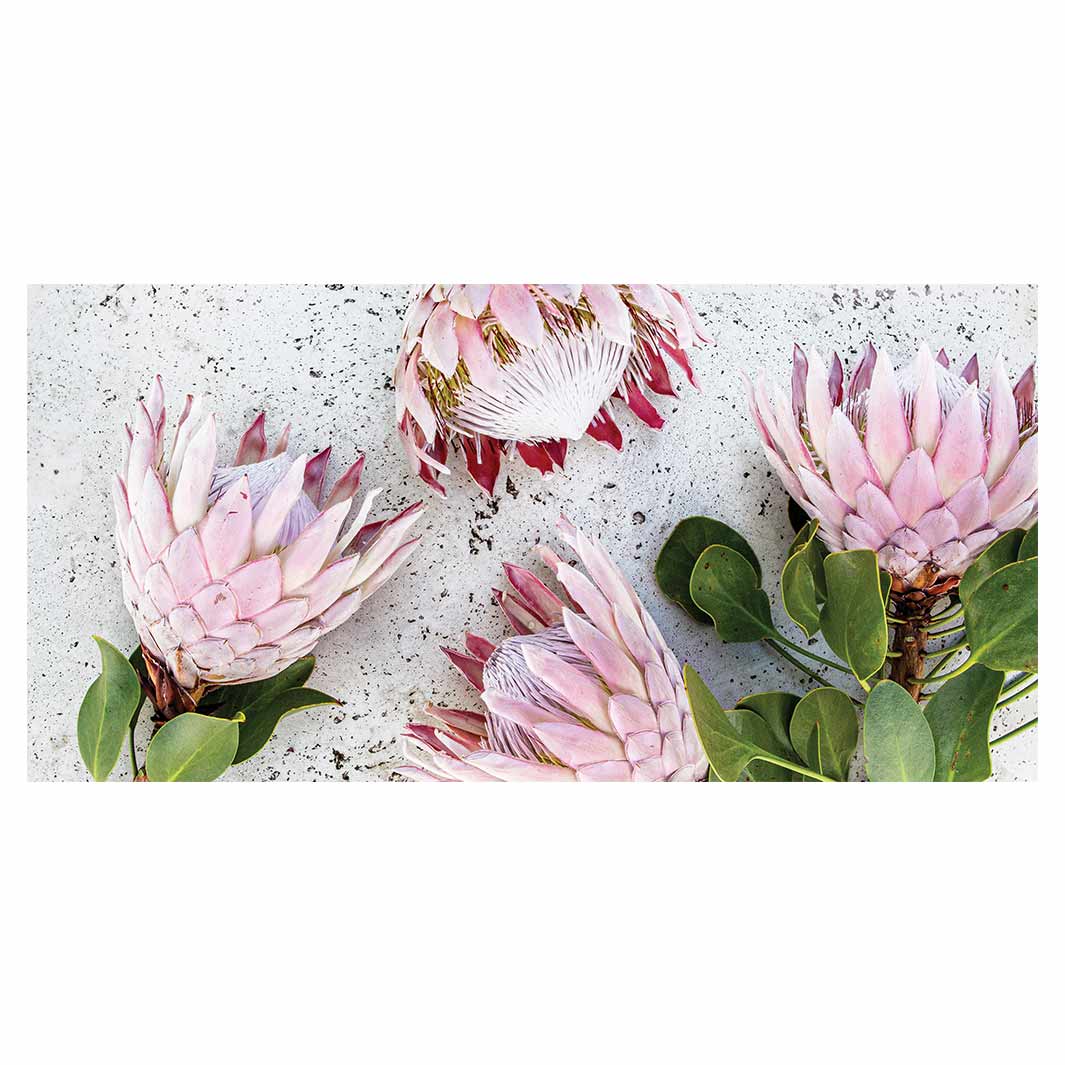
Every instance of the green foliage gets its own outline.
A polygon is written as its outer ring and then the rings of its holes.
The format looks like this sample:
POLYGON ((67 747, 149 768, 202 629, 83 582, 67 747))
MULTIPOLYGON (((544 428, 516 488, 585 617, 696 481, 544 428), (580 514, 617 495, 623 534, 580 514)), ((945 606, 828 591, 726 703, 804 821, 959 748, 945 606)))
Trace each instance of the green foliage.
POLYGON ((865 702, 863 739, 867 771, 870 781, 933 781, 936 770, 936 750, 932 732, 920 708, 907 691, 894 682, 885 680, 875 686, 865 702))
POLYGON ((239 738, 239 723, 244 717, 240 714, 231 719, 190 712, 179 714, 160 728, 149 744, 146 759, 146 770, 149 781, 211 781, 221 776, 232 763, 237 750, 239 738))
POLYGON ((96 781, 106 780, 115 766, 128 735, 131 724, 143 701, 143 695, 137 672, 128 658, 106 640, 94 636, 101 658, 101 674, 93 681, 84 697, 78 714, 77 729, 78 746, 83 761, 96 781))
POLYGON ((751 642, 775 635, 768 596, 760 587, 759 576, 747 558, 731 548, 721 545, 714 545, 702 551, 690 576, 690 595, 697 607, 712 618, 719 636, 723 642, 751 642))
POLYGON ((966 626, 972 659, 992 669, 1004 671, 1017 670, 1033 673, 1038 671, 1038 557, 1012 563, 996 570, 972 593, 966 609, 966 626))
POLYGON ((859 727, 856 711, 849 697, 841 690, 831 687, 821 687, 810 692, 801 699, 796 707, 790 723, 791 746, 808 766, 825 775, 840 781, 846 780, 851 760, 857 747, 859 727))
POLYGON ((995 571, 1016 561, 1025 533, 1018 528, 1007 532, 990 544, 970 565, 963 576, 958 588, 958 596, 966 609, 975 592, 988 578, 995 571))
MULTIPOLYGON (((739 708, 726 713, 727 719, 740 738, 785 760, 794 757, 789 744, 786 748, 777 741, 766 722, 752 710, 739 708)), ((757 759, 750 762, 746 768, 746 774, 752 781, 763 782, 787 782, 792 780, 793 774, 789 769, 757 759)))
POLYGON ((756 745, 740 736, 732 726, 716 698, 695 670, 686 664, 683 671, 685 687, 688 695, 697 732, 713 773, 721 780, 727 782, 736 781, 747 766, 762 750, 756 745))
POLYGON ((829 554, 824 561, 827 596, 821 615, 821 624, 824 637, 829 646, 849 667, 862 684, 882 667, 887 654, 888 632, 885 606, 876 554, 870 550, 853 550, 829 554))
POLYGON ((781 572, 781 597, 784 608, 788 615, 803 631, 808 638, 815 634, 820 626, 820 615, 819 606, 826 598, 824 563, 825 550, 816 536, 820 523, 815 520, 807 523, 798 533, 790 546, 787 560, 781 572))
POLYGON ((207 698, 202 701, 201 708, 210 707, 213 714, 227 717, 244 710, 255 702, 275 696, 292 688, 301 687, 309 679, 316 665, 315 656, 304 656, 275 676, 245 684, 225 685, 212 690, 207 698))
POLYGON ((933 736, 935 747, 935 781, 985 781, 991 774, 989 739, 990 724, 1003 686, 1004 674, 975 664, 936 690, 924 709, 924 715, 933 736))
POLYGON ((706 548, 715 545, 729 547, 745 558, 755 571, 757 585, 761 584, 761 572, 759 560, 745 539, 738 533, 723 523, 707 517, 693 516, 682 520, 674 529, 660 551, 655 568, 656 580, 665 595, 684 608, 689 615, 701 623, 707 623, 707 615, 696 607, 690 593, 690 579, 697 560, 706 548))
POLYGON ((755 712, 765 721, 777 743, 786 751, 789 759, 795 755, 791 747, 789 727, 792 716, 800 698, 790 693, 781 691, 774 691, 747 695, 737 703, 737 709, 748 709, 755 712))
POLYGON ((1025 534, 1020 546, 1017 559, 1021 561, 1038 556, 1038 521, 1025 534))
POLYGON ((337 705, 339 701, 331 696, 307 687, 296 687, 278 692, 265 693, 245 708, 244 713, 246 719, 240 725, 238 746, 232 764, 238 764, 257 754, 271 738, 281 718, 292 712, 312 706, 327 704, 337 705))

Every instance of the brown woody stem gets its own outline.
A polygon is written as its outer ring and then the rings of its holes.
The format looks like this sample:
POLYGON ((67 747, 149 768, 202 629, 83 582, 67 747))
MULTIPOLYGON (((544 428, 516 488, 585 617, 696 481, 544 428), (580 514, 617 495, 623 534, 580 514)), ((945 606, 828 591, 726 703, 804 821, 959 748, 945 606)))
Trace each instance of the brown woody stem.
POLYGON ((915 700, 919 698, 922 686, 921 679, 924 671, 925 651, 928 635, 926 630, 929 622, 927 608, 908 615, 904 612, 906 604, 898 601, 894 606, 896 613, 904 620, 894 628, 893 649, 899 656, 890 659, 890 679, 906 689, 915 700))

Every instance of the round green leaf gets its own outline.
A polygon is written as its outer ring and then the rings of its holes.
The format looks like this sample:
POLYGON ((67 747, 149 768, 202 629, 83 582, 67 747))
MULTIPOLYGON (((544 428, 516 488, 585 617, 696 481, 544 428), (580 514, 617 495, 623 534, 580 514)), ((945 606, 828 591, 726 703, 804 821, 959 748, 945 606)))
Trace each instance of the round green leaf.
POLYGON ((231 719, 208 716, 200 713, 188 712, 180 714, 162 726, 149 744, 146 757, 146 771, 150 781, 211 781, 221 776, 232 763, 237 750, 239 738, 239 721, 243 720, 242 713, 231 719))
POLYGON ((788 615, 802 630, 808 638, 813 637, 820 625, 819 601, 824 601, 826 591, 823 561, 823 550, 816 536, 819 524, 816 520, 807 523, 795 538, 789 550, 789 554, 781 573, 781 597, 784 608, 788 615))
POLYGON ((724 523, 702 516, 692 516, 679 522, 661 549, 655 568, 656 579, 664 594, 685 609, 696 620, 706 624, 708 618, 692 601, 690 593, 690 580, 696 561, 707 547, 717 544, 729 547, 747 559, 756 572, 757 584, 761 585, 761 572, 758 558, 743 537, 724 523))
POLYGON ((993 572, 1016 561, 1025 533, 1018 528, 1007 532, 993 542, 972 562, 962 578, 958 588, 958 594, 963 606, 967 608, 970 600, 975 592, 993 572))
POLYGON ((858 735, 858 716, 848 695, 836 688, 823 687, 812 690, 799 701, 790 722, 790 737, 792 747, 809 767, 836 780, 845 781, 857 745, 858 735))
POLYGON ((881 668, 886 658, 888 639, 886 612, 876 554, 870 550, 851 550, 829 554, 824 561, 827 596, 821 615, 821 624, 824 637, 829 646, 863 683, 881 668))
POLYGON ((716 698, 696 671, 690 665, 685 665, 683 671, 684 682, 691 707, 697 733, 713 773, 721 780, 727 782, 736 781, 758 751, 757 747, 740 736, 732 726, 716 698))
POLYGON ((794 755, 790 742, 789 728, 792 715, 799 701, 799 697, 791 693, 779 691, 749 694, 737 702, 737 709, 748 709, 753 711, 765 721, 777 743, 785 750, 790 760, 794 755))
MULTIPOLYGON (((793 756, 789 746, 785 748, 777 742, 766 722, 755 711, 739 708, 726 713, 728 721, 740 737, 765 750, 787 760, 793 756)), ((794 779, 791 771, 783 767, 756 759, 750 762, 746 769, 747 776, 754 782, 789 782, 794 779)))
POLYGON ((760 587, 758 575, 746 557, 726 546, 714 545, 702 551, 691 574, 690 594, 694 604, 712 618, 719 636, 725 642, 751 642, 775 635, 768 597, 760 587))
POLYGON ((871 781, 933 781, 936 770, 936 750, 931 730, 920 708, 904 688, 886 679, 875 686, 865 702, 863 740, 868 776, 871 781))
POLYGON ((973 593, 966 609, 966 629, 973 659, 992 669, 1004 671, 1015 670, 1034 673, 1038 671, 1038 558, 1034 557, 996 569, 973 593))
POLYGON ((924 716, 931 730, 935 744, 936 762, 935 780, 940 781, 980 781, 988 779, 992 769, 989 742, 990 725, 1002 688, 1005 674, 976 664, 938 688, 925 707, 924 716))
POLYGON ((106 780, 116 763, 126 740, 131 722, 143 700, 143 694, 137 674, 129 659, 107 641, 94 636, 101 658, 101 675, 94 680, 85 695, 78 714, 77 727, 78 746, 83 761, 96 781, 106 780))
POLYGON ((315 668, 316 660, 314 656, 305 656, 290 665, 280 673, 265 679, 244 684, 225 685, 214 688, 200 704, 201 708, 210 708, 213 715, 230 717, 262 699, 305 684, 315 668))
POLYGON ((244 722, 240 725, 237 749, 232 764, 238 764, 257 754, 271 738, 281 718, 292 712, 312 706, 327 704, 338 705, 338 700, 315 689, 301 687, 264 695, 246 708, 244 722))

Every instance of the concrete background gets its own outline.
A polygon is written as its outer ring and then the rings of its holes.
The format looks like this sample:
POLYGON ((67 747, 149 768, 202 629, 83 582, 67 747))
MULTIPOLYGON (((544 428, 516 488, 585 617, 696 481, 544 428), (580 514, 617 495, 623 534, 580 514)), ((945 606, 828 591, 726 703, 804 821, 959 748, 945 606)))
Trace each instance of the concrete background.
MULTIPOLYGON (((385 485, 376 513, 392 512, 417 499, 429 499, 419 552, 356 616, 320 644, 314 685, 347 701, 339 710, 312 710, 287 718, 262 755, 230 771, 226 780, 385 780, 400 757, 400 732, 428 700, 454 706, 473 705, 476 696, 436 649, 442 643, 458 646, 467 627, 498 641, 508 632, 490 597, 504 560, 527 561, 538 538, 552 538, 552 524, 560 509, 601 540, 634 581, 681 661, 691 660, 727 705, 749 692, 785 687, 801 690, 799 673, 758 646, 725 646, 658 594, 651 571, 657 551, 677 519, 696 512, 719 517, 748 535, 768 574, 778 574, 790 538, 784 490, 769 472, 747 418, 737 371, 764 365, 786 382, 792 340, 837 350, 849 368, 866 337, 900 360, 924 340, 958 359, 1005 349, 1014 376, 1034 357, 1037 341, 1037 294, 1033 287, 839 286, 684 288, 718 346, 694 354, 703 392, 678 386, 679 400, 660 404, 668 424, 658 435, 621 416, 627 449, 620 456, 587 440, 571 447, 566 474, 546 482, 522 464, 512 466, 500 497, 486 500, 456 461, 446 502, 430 496, 409 472, 394 430, 393 361, 407 299, 405 286, 38 286, 29 291, 28 490, 29 494, 28 775, 31 780, 88 780, 77 751, 75 722, 82 695, 98 670, 94 632, 129 650, 135 635, 121 602, 109 485, 122 451, 122 426, 131 401, 162 373, 170 407, 191 391, 207 396, 220 421, 221 455, 262 408, 272 437, 291 419, 293 449, 313 452, 331 441, 338 473, 361 450, 368 456, 363 486, 385 485)), ((1036 777, 1037 729, 994 751, 995 780, 1030 780, 1036 777)), ((1036 713, 1032 697, 1002 711, 992 732, 1005 732, 1036 713)), ((124 756, 114 778, 129 777, 124 756)), ((774 601, 777 621, 795 635, 774 601)))

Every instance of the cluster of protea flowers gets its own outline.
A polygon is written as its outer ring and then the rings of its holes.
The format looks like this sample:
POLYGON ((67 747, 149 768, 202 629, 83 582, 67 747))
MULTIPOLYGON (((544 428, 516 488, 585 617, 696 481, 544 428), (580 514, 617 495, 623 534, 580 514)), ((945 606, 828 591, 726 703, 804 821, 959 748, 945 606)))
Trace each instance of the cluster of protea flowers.
POLYGON ((846 384, 838 355, 827 369, 815 349, 808 356, 795 346, 790 400, 779 387, 770 388, 763 373, 750 389, 750 405, 767 457, 794 499, 820 524, 820 536, 831 550, 866 548, 877 551, 880 567, 891 575, 893 596, 921 610, 954 588, 974 558, 1006 530, 1031 527, 1037 516, 1037 425, 1034 367, 1030 367, 1012 388, 1000 357, 982 383, 975 355, 960 374, 953 372, 943 350, 934 358, 927 346, 897 375, 888 356, 867 344, 858 368, 846 384))
POLYGON ((480 636, 466 635, 466 651, 443 650, 480 693, 485 709, 470 711, 430 706, 427 712, 445 727, 413 723, 408 729, 407 764, 398 770, 412 779, 442 781, 705 781, 709 769, 696 734, 679 664, 630 584, 604 551, 563 518, 557 523, 561 538, 583 564, 586 574, 545 547, 540 554, 565 591, 563 600, 530 571, 513 565, 504 566, 511 590, 494 594, 516 634, 496 646, 480 636))
POLYGON ((664 420, 646 393, 676 396, 663 356, 673 360, 697 388, 688 353, 696 338, 707 341, 686 298, 678 291, 655 285, 435 285, 422 289, 409 308, 394 377, 399 431, 413 471, 442 496, 450 444, 461 446, 470 473, 486 493, 493 493, 503 456, 517 455, 528 465, 546 475, 564 466, 568 443, 587 435, 620 451, 623 437, 613 414, 613 399, 624 403, 638 419, 657 430, 664 420))
POLYGON ((368 493, 355 517, 343 532, 364 463, 361 457, 337 479, 328 495, 323 492, 331 449, 292 458, 287 451, 289 426, 269 450, 263 413, 258 416, 241 439, 232 467, 216 465, 216 424, 199 397, 187 396, 168 456, 163 455, 166 414, 162 382, 157 376, 145 401, 136 404, 127 434, 126 458, 113 483, 124 600, 136 627, 154 690, 151 697, 162 718, 194 707, 209 686, 248 682, 272 676, 312 650, 322 636, 345 621, 394 573, 418 542, 407 535, 423 506, 419 503, 384 521, 367 522, 375 492, 368 493))

